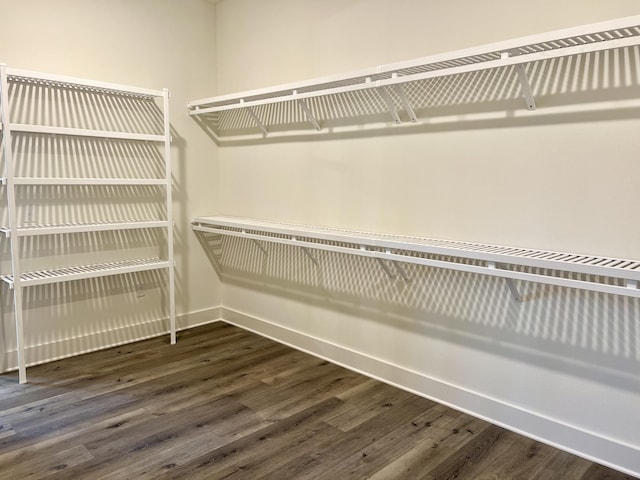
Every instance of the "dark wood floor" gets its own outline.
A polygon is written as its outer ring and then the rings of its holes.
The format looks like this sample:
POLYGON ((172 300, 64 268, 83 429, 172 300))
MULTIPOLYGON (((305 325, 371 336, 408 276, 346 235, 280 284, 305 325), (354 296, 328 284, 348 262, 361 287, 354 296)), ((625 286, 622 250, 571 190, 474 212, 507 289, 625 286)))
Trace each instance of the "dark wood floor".
POLYGON ((231 326, 220 323, 182 332, 177 345, 170 346, 164 337, 77 357, 29 369, 29 385, 18 385, 15 374, 0 375, 0 479, 274 479, 482 479, 487 480, 510 479, 622 479, 630 477, 544 445, 443 406, 354 373, 231 326))

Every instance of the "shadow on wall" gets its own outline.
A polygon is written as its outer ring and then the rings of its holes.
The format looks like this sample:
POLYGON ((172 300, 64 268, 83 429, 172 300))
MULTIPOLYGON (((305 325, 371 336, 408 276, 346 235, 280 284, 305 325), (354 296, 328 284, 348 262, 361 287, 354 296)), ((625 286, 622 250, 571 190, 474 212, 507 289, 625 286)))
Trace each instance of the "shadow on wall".
POLYGON ((519 281, 517 285, 524 298, 522 303, 515 302, 504 279, 404 263, 401 269, 366 258, 315 249, 309 256, 302 248, 274 243, 257 244, 247 239, 198 233, 198 237, 217 271, 225 281, 351 315, 364 317, 429 337, 438 338, 558 371, 562 371, 634 391, 640 389, 640 299, 519 281))
POLYGON ((328 139, 495 128, 613 119, 637 118, 640 113, 640 47, 634 46, 609 51, 595 52, 528 63, 525 68, 538 109, 528 112, 516 70, 512 66, 416 81, 406 84, 405 93, 418 119, 416 123, 410 121, 401 98, 393 88, 387 91, 403 123, 395 125, 384 100, 373 88, 344 94, 327 95, 308 99, 308 106, 322 128, 315 131, 301 105, 295 100, 255 106, 254 113, 264 124, 269 134, 264 134, 246 108, 226 110, 192 117, 218 145, 248 145, 290 141, 328 139))
MULTIPOLYGON (((23 290, 23 318, 26 344, 26 364, 30 365, 159 335, 169 331, 168 313, 166 309, 168 295, 166 271, 156 270, 51 284, 32 286, 23 290)), ((0 358, 0 372, 16 366, 15 326, 13 322, 13 293, 4 282, 0 286, 0 314, 5 321, 0 333, 3 354, 0 358)))

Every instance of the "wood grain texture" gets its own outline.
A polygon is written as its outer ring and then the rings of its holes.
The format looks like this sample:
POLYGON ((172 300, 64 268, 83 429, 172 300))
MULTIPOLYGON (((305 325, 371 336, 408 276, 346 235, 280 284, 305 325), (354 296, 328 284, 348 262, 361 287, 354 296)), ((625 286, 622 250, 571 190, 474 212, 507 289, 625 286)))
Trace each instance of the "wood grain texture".
POLYGON ((182 332, 177 345, 169 346, 166 338, 157 338, 31 368, 28 385, 18 385, 15 374, 0 375, 0 479, 208 479, 295 480, 342 479, 440 479, 504 480, 508 479, 617 480, 633 478, 513 433, 483 421, 221 322, 182 332))

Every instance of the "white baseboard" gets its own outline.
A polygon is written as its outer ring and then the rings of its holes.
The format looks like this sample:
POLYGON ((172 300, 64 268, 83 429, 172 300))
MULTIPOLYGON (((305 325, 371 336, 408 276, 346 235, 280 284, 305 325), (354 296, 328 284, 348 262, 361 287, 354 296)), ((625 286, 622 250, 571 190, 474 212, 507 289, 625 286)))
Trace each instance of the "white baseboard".
MULTIPOLYGON (((159 336, 169 334, 168 326, 169 322, 168 317, 145 322, 139 323, 106 330, 91 332, 86 334, 29 346, 25 348, 25 355, 27 366, 32 366, 78 355, 159 336)), ((221 320, 221 307, 214 307, 176 316, 177 331, 184 330, 221 320)), ((0 365, 0 371, 11 371, 17 369, 17 354, 14 349, 6 352, 3 359, 4 365, 0 365)))
POLYGON ((640 477, 640 450, 635 447, 540 414, 426 375, 390 363, 386 361, 268 321, 227 308, 221 307, 221 317, 223 321, 321 358, 367 376, 451 407, 523 435, 631 475, 640 477))

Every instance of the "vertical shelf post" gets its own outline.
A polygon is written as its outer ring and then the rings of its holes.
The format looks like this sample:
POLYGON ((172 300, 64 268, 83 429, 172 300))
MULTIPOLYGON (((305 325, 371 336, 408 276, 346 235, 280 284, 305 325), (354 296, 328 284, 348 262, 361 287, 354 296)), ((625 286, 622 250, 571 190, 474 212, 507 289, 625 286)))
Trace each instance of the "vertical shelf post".
POLYGON ((11 253, 11 265, 13 280, 14 312, 16 331, 16 347, 19 378, 19 383, 27 383, 24 338, 23 310, 19 254, 19 237, 17 233, 17 223, 15 203, 15 189, 13 161, 11 139, 11 126, 9 116, 9 106, 8 85, 6 65, 0 64, 0 85, 1 103, 0 108, 1 114, 5 177, 6 181, 6 190, 9 226, 9 237, 11 253))
POLYGON ((175 292, 174 255, 173 246, 173 227, 172 181, 171 158, 171 130, 169 116, 169 103, 170 95, 168 89, 163 89, 163 108, 164 130, 164 157, 165 163, 166 193, 167 237, 167 259, 169 264, 168 268, 169 286, 169 309, 170 331, 170 344, 176 344, 175 292))

